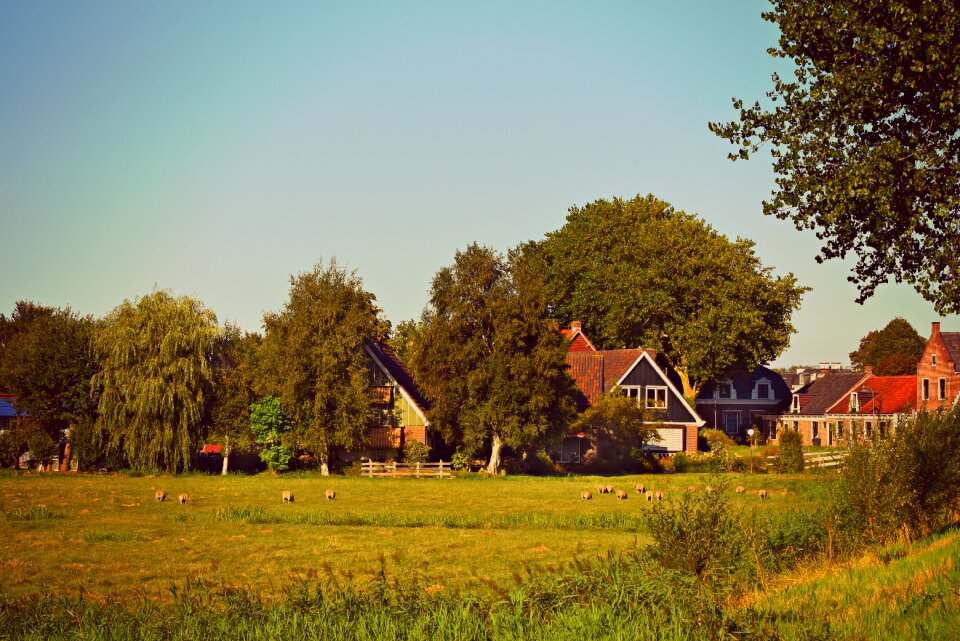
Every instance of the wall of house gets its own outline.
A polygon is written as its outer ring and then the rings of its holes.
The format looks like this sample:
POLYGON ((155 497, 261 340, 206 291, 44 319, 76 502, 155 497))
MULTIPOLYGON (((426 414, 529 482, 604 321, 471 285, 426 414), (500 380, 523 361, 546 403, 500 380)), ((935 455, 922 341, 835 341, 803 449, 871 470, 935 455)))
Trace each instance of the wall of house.
POLYGON ((661 418, 664 422, 696 424, 697 420, 684 406, 680 397, 672 393, 660 375, 645 358, 625 378, 621 384, 632 386, 642 386, 644 395, 647 386, 662 387, 667 387, 667 407, 661 418))
POLYGON ((920 408, 928 410, 932 410, 949 405, 960 393, 960 377, 957 373, 958 364, 951 360, 947 348, 937 327, 929 339, 918 366, 917 381, 917 397, 920 408), (945 379, 946 392, 944 398, 940 398, 939 379, 945 379), (929 389, 929 397, 925 398, 923 394, 924 380, 928 381, 929 389))

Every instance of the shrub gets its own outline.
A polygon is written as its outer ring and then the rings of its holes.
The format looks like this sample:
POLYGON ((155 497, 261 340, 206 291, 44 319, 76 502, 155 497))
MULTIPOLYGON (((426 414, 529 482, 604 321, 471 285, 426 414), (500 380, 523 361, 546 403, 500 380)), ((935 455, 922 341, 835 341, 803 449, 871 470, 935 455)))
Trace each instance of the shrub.
POLYGON ((705 441, 710 451, 715 452, 720 452, 737 445, 725 432, 715 429, 707 429, 701 430, 700 435, 705 441))
POLYGON ((798 473, 803 472, 804 467, 802 441, 802 437, 799 431, 791 429, 785 429, 781 432, 780 441, 780 454, 777 460, 777 471, 780 473, 798 473))
POLYGON ((422 442, 414 440, 404 442, 401 448, 400 459, 406 463, 423 463, 428 460, 430 452, 430 447, 426 444, 422 442))
POLYGON ((469 469, 470 457, 466 452, 459 448, 458 447, 452 456, 452 460, 451 462, 453 469, 460 471, 469 469))

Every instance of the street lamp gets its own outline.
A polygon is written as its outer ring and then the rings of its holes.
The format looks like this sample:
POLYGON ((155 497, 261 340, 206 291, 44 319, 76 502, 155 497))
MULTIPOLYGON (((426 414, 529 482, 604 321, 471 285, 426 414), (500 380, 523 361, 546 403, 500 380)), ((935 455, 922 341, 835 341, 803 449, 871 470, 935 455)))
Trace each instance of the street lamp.
POLYGON ((750 440, 750 468, 751 474, 754 472, 753 459, 754 436, 755 432, 754 428, 750 428, 746 431, 750 440))

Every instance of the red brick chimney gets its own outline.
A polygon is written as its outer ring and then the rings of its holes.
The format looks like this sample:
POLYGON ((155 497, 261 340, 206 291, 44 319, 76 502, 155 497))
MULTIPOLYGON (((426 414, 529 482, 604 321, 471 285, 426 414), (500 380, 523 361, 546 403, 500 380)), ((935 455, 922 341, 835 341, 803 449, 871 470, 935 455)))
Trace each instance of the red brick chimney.
POLYGON ((940 334, 940 322, 932 322, 932 327, 931 336, 935 336, 940 334))
POLYGON ((872 365, 868 364, 864 366, 864 371, 865 375, 870 376, 874 375, 873 374, 873 370, 872 365))
POLYGON ((582 325, 581 321, 575 320, 576 321, 571 321, 571 323, 570 328, 572 333, 575 333, 581 331, 582 325))

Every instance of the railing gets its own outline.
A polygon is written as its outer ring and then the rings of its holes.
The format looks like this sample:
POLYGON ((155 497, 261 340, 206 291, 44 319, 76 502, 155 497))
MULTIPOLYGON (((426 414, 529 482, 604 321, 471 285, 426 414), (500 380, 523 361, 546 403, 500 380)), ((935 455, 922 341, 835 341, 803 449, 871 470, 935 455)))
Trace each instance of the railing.
MULTIPOLYGON (((806 452, 803 453, 805 470, 835 467, 839 466, 848 455, 847 451, 840 450, 836 451, 806 452)), ((768 467, 775 466, 778 456, 766 456, 766 463, 768 467)))
POLYGON ((439 478, 453 478, 451 463, 442 461, 427 463, 413 463, 379 462, 366 460, 361 463, 361 476, 375 478, 392 477, 439 478))

